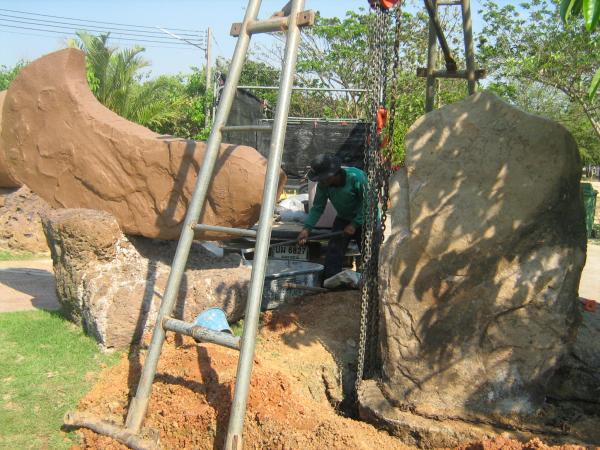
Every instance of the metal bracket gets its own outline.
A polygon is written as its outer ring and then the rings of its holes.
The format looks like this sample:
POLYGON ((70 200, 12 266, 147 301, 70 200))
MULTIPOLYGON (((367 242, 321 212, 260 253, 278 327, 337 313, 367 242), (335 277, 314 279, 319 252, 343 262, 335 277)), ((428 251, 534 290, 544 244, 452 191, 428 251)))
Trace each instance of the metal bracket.
MULTIPOLYGON (((274 15, 270 19, 258 21, 253 21, 248 24, 247 30, 248 34, 266 33, 273 32, 282 32, 287 30, 289 21, 289 16, 282 17, 274 15)), ((296 15, 296 25, 301 28, 314 25, 316 15, 314 11, 310 10, 302 11, 296 15)), ((234 37, 238 37, 240 35, 242 28, 242 23, 233 23, 229 34, 234 37)))
MULTIPOLYGON (((453 71, 443 70, 437 70, 432 72, 429 76, 436 78, 447 78, 464 79, 468 79, 468 71, 464 70, 457 70, 453 71)), ((475 72, 475 79, 477 80, 486 78, 487 74, 487 69, 476 69, 475 72)), ((423 67, 417 69, 416 73, 417 77, 421 77, 425 78, 428 77, 428 73, 427 68, 423 67)))

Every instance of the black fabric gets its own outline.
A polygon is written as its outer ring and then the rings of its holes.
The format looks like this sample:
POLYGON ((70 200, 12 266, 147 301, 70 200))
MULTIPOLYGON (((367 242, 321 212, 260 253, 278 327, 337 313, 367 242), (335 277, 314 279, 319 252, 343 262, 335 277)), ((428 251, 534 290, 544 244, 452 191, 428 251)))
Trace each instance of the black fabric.
MULTIPOLYGON (((327 153, 334 154, 339 158, 342 165, 363 168, 364 164, 364 148, 367 125, 363 123, 333 123, 316 121, 314 122, 288 123, 287 127, 282 160, 282 168, 288 177, 295 178, 301 178, 305 176, 313 159, 319 155, 327 153)), ((257 133, 257 143, 255 148, 267 158, 270 150, 270 133, 257 133)))
MULTIPOLYGON (((330 238, 328 243, 325 261, 324 276, 324 280, 342 271, 344 258, 346 251, 351 240, 355 240, 358 246, 359 250, 361 249, 362 227, 357 227, 354 236, 348 236, 345 234, 330 238)), ((331 232, 343 231, 345 227, 351 223, 351 221, 336 217, 333 224, 331 232)))
MULTIPOLYGON (((306 174, 311 162, 316 156, 326 153, 335 154, 340 160, 342 165, 360 168, 364 168, 364 148, 368 127, 367 123, 339 122, 329 122, 325 120, 295 122, 291 119, 287 124, 282 161, 282 168, 288 177, 295 178, 303 178, 306 174)), ((264 103, 257 97, 250 92, 243 90, 238 90, 235 97, 228 120, 227 125, 246 125, 253 124, 266 125, 274 123, 265 119, 264 103)), ((222 142, 226 143, 247 145, 256 149, 267 159, 270 151, 271 132, 224 132, 222 142)))

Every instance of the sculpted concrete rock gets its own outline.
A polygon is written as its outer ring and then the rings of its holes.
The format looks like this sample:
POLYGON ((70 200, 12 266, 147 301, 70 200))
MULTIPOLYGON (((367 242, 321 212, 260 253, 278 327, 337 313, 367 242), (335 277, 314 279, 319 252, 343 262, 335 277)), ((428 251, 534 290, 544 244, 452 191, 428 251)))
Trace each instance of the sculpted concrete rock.
MULTIPOLYGON (((55 207, 100 209, 114 215, 124 233, 164 239, 177 238, 205 150, 205 143, 157 135, 148 129, 123 119, 100 104, 89 90, 86 78, 84 53, 76 49, 65 49, 45 56, 26 66, 11 84, 6 97, 3 113, 2 137, 10 177, 21 181, 55 207)), ((201 222, 211 224, 244 228, 253 225, 258 218, 266 169, 266 160, 252 148, 222 144, 215 174, 201 222)), ((282 174, 280 188, 286 179, 282 174)))
POLYGON ((0 188, 5 187, 3 188, 17 187, 21 185, 17 180, 13 179, 9 172, 4 151, 4 146, 2 140, 2 114, 4 101, 6 97, 6 91, 0 91, 0 188))
MULTIPOLYGON (((144 332, 152 329, 166 284, 170 266, 177 243, 170 241, 161 241, 139 237, 127 237, 123 235, 115 218, 106 212, 84 209, 59 209, 51 212, 43 219, 44 230, 51 251, 59 301, 70 318, 84 327, 104 348, 124 348, 141 337, 144 332)), ((240 265, 240 258, 233 256, 216 258, 198 244, 194 243, 180 289, 175 313, 176 317, 189 321, 206 308, 219 307, 225 310, 229 319, 235 321, 243 316, 251 269, 240 265)))
MULTIPOLYGON (((585 256, 585 232, 579 186, 581 169, 577 148, 572 136, 561 126, 546 119, 521 112, 488 93, 481 93, 423 116, 412 126, 406 138, 407 179, 404 185, 408 211, 390 214, 408 222, 408 231, 400 224, 382 246, 380 270, 383 375, 381 382, 383 396, 394 406, 429 420, 449 418, 485 423, 530 416, 542 406, 548 381, 573 338, 578 319, 577 290, 585 256)), ((448 445, 442 433, 426 436, 431 445, 448 445)))

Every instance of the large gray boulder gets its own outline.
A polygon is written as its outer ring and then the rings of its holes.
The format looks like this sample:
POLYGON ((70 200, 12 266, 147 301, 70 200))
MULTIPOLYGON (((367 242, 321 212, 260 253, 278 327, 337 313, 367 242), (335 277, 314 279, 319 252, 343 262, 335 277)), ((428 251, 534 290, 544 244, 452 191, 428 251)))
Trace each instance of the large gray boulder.
MULTIPOLYGON (((406 137, 406 177, 399 180, 391 215, 401 219, 382 247, 380 272, 383 375, 379 385, 386 402, 416 418, 449 419, 488 423, 515 420, 533 415, 543 406, 547 384, 574 336, 579 317, 576 298, 580 276, 585 260, 585 231, 579 187, 581 168, 576 143, 566 129, 552 121, 522 112, 488 93, 480 93, 425 115, 413 125, 406 137), (393 211, 403 203, 408 206, 400 213, 393 211)), ((426 438, 431 445, 450 445, 447 432, 432 433, 426 438)), ((454 442, 470 434, 457 434, 454 442)))
MULTIPOLYGON (((61 209, 50 212, 43 219, 43 226, 52 256, 59 301, 70 318, 81 325, 105 348, 124 348, 138 341, 144 332, 150 331, 154 325, 170 269, 177 243, 123 235, 115 218, 106 212, 84 209, 61 209)), ((251 269, 240 265, 240 258, 233 255, 217 258, 198 244, 193 244, 180 289, 174 316, 189 321, 206 308, 217 307, 223 308, 231 322, 243 317, 251 269)))

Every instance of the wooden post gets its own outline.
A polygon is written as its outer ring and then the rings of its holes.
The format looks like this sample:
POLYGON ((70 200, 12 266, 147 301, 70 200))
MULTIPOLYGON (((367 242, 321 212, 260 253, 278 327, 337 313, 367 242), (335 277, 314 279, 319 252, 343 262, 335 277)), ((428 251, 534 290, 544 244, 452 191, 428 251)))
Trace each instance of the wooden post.
MULTIPOLYGON (((432 73, 436 70, 437 54, 437 50, 436 46, 437 42, 437 37, 433 21, 430 17, 429 22, 428 47, 427 69, 426 90, 425 111, 429 112, 433 110, 434 106, 436 90, 436 80, 432 73)), ((433 0, 433 6, 436 11, 437 9, 437 4, 436 0, 433 0)))
POLYGON ((472 29, 472 25, 470 5, 470 0, 462 0, 461 8, 462 12, 463 28, 465 50, 465 54, 469 95, 475 94, 476 89, 475 64, 472 29))
MULTIPOLYGON (((206 60, 206 89, 207 93, 210 89, 212 84, 212 73, 211 62, 212 54, 211 49, 212 31, 210 27, 208 27, 207 32, 207 37, 205 54, 206 60)), ((212 113, 211 105, 207 104, 205 106, 205 127, 208 128, 211 123, 211 111, 212 113)))

